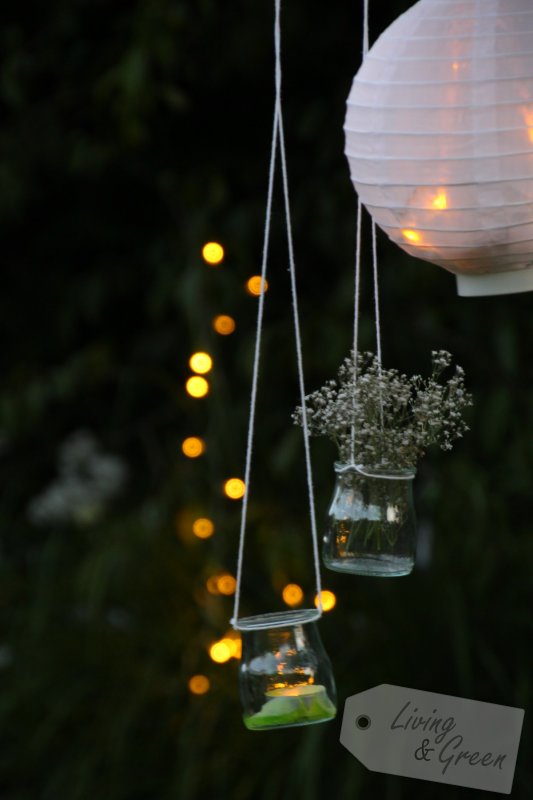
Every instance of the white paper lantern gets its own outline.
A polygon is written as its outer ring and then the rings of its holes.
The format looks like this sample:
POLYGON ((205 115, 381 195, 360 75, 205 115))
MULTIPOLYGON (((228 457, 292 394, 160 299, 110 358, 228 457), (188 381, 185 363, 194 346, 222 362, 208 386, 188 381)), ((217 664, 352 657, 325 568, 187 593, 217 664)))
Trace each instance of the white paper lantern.
POLYGON ((459 295, 484 295, 533 290, 533 0, 420 0, 384 32, 368 53, 352 85, 345 124, 346 152, 355 189, 377 224, 406 252, 457 273, 459 295))

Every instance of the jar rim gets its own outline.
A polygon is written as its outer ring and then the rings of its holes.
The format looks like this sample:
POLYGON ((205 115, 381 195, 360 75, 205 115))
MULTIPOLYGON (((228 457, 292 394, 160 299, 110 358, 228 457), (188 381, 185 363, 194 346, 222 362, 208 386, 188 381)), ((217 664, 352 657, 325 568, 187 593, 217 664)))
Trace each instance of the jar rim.
POLYGON ((367 467, 361 464, 356 464, 352 462, 345 462, 335 461, 334 466, 336 474, 340 475, 350 473, 359 474, 366 477, 381 479, 398 480, 411 480, 415 478, 416 474, 416 469, 407 467, 398 469, 386 468, 367 467))
POLYGON ((264 630, 272 628, 278 628, 304 624, 318 620, 321 616, 319 609, 300 609, 269 613, 234 619, 231 622, 234 629, 244 631, 264 630))

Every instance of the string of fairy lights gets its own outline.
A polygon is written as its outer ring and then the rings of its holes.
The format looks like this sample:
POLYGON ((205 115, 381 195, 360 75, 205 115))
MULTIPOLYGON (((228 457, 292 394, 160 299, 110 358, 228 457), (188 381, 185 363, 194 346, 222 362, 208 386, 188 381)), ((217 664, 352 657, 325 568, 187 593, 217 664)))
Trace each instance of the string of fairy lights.
MULTIPOLYGON (((205 398, 210 392, 209 374, 214 366, 213 359, 209 353, 202 351, 191 353, 188 364, 192 374, 186 379, 185 388, 188 395, 195 400, 205 398)), ((209 657, 216 664, 224 664, 233 658, 239 659, 241 655, 240 632, 229 629, 221 639, 211 642, 208 648, 209 657)), ((235 576, 225 572, 210 575, 206 582, 207 593, 216 596, 230 596, 235 593, 236 585, 235 576)), ((215 521, 206 517, 198 517, 191 521, 189 529, 195 538, 201 540, 209 540, 216 532, 215 521)), ((225 255, 224 247, 219 242, 207 242, 202 249, 202 260, 210 267, 219 267, 223 263, 225 255)), ((182 442, 181 448, 184 456, 191 459, 201 458, 206 450, 206 442, 199 436, 188 436, 182 442)), ((236 501, 243 499, 246 489, 244 482, 241 478, 232 476, 223 481, 222 491, 228 499, 236 501)), ((304 600, 304 590, 296 583, 288 583, 282 590, 281 595, 285 604, 292 608, 298 607, 304 600)), ((229 336, 236 331, 236 321, 228 314, 219 314, 212 319, 212 327, 215 333, 221 336, 229 336)), ((210 691, 211 686, 209 678, 206 674, 195 674, 188 679, 188 690, 194 695, 203 695, 210 691)), ((262 281, 261 275, 253 275, 245 282, 245 290, 249 295, 257 297, 268 290, 268 281, 262 281)), ((336 604, 336 596, 330 590, 321 590, 322 609, 329 612, 336 604)), ((316 607, 319 599, 317 594, 314 600, 316 607)))

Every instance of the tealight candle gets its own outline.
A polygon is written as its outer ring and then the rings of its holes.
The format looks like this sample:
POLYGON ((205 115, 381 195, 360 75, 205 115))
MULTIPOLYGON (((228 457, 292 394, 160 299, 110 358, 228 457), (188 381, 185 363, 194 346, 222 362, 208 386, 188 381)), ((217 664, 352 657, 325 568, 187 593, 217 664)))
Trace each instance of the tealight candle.
POLYGON ((266 697, 301 697, 315 695, 318 693, 325 693, 325 687, 321 685, 309 684, 298 684, 284 687, 278 687, 265 692, 266 697))
POLYGON ((266 701, 259 711, 245 719, 246 726, 250 729, 254 729, 292 725, 302 725, 325 721, 334 717, 336 712, 336 708, 327 695, 325 686, 318 684, 302 684, 271 689, 265 692, 266 701))

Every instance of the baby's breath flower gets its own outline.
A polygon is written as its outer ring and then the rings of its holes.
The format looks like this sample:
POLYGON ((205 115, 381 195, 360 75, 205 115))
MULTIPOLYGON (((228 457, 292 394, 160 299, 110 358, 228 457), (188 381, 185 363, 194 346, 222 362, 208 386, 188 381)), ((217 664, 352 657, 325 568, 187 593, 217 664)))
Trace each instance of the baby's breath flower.
MULTIPOLYGON (((341 461, 350 462, 352 458, 370 468, 414 468, 429 445, 436 444, 444 450, 452 450, 452 441, 468 430, 461 413, 473 403, 464 385, 464 371, 459 365, 446 383, 437 381, 451 364, 452 356, 446 351, 432 351, 432 375, 425 379, 418 375, 409 377, 395 369, 384 370, 373 353, 358 353, 356 363, 353 352, 340 366, 337 380, 330 380, 321 388, 306 397, 306 408, 309 431, 311 435, 328 437, 337 444, 341 461)), ((302 410, 299 406, 292 415, 296 424, 302 425, 302 410)))

